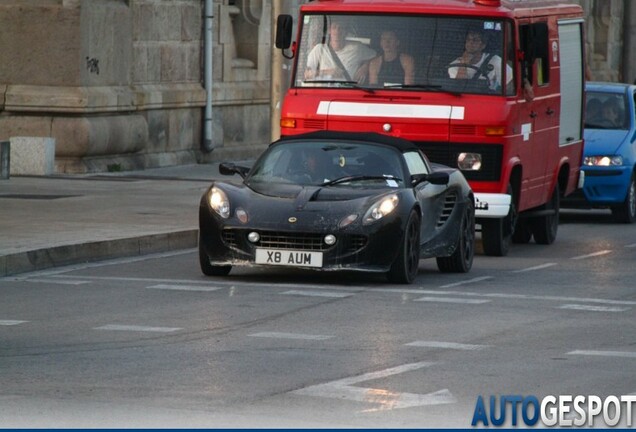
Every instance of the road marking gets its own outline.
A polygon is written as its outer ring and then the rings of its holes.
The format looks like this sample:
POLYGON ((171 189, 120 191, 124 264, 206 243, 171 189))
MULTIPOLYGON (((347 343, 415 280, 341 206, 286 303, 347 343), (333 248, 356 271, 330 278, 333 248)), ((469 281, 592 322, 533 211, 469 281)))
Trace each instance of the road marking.
POLYGON ((636 243, 631 244, 624 246, 627 248, 636 248, 636 243))
POLYGON ((211 291, 216 291, 221 289, 224 287, 212 286, 205 286, 181 285, 161 284, 157 284, 159 285, 148 286, 147 289, 173 290, 188 291, 202 291, 206 292, 211 291))
POLYGON ((88 284, 92 283, 91 281, 81 280, 48 279, 26 279, 27 282, 40 283, 54 284, 69 285, 77 285, 88 284))
POLYGON ((512 273, 521 273, 539 270, 547 268, 558 265, 557 263, 548 263, 540 265, 539 265, 532 267, 512 271, 512 273))
POLYGON ((483 345, 465 344, 449 342, 429 341, 417 341, 405 344, 405 346, 423 347, 434 348, 440 348, 460 350, 479 350, 490 347, 489 345, 483 345))
POLYGON ((575 304, 567 304, 559 307, 559 309, 573 310, 584 311, 607 312, 624 312, 630 310, 630 308, 613 307, 605 306, 598 306, 575 304))
POLYGON ((94 328, 94 330, 124 331, 150 332, 156 332, 167 333, 182 330, 181 328, 163 327, 150 327, 146 326, 126 325, 109 324, 99 327, 94 328))
POLYGON ((491 302, 491 300, 479 299, 465 299, 459 298, 437 297, 422 297, 414 300, 414 301, 431 302, 449 303, 466 304, 482 304, 491 302))
POLYGON ((353 295, 353 293, 329 292, 313 291, 293 290, 283 292, 279 294, 286 295, 312 296, 320 297, 339 298, 343 298, 348 297, 353 295))
POLYGON ((344 399, 352 401, 380 404, 380 410, 386 410, 406 408, 418 406, 457 403, 454 397, 447 388, 428 394, 403 393, 374 388, 357 387, 353 385, 365 381, 383 378, 428 367, 434 364, 430 362, 416 362, 378 371, 307 387, 290 392, 294 394, 317 397, 334 398, 340 400, 344 399))
POLYGON ((379 288, 377 289, 369 289, 368 292, 378 292, 398 294, 419 294, 442 295, 453 295, 471 297, 498 298, 503 299, 514 299, 529 300, 548 301, 553 302, 557 301, 566 302, 583 302, 604 304, 617 305, 626 305, 631 306, 636 305, 636 301, 599 299, 595 298, 567 297, 551 296, 544 296, 521 294, 493 293, 481 293, 465 291, 447 291, 425 290, 401 289, 391 289, 379 288))
POLYGON ((0 320, 0 325, 3 326, 10 326, 17 325, 25 323, 29 322, 28 321, 16 320, 0 320))
POLYGON ((636 358, 636 352, 607 351, 585 350, 576 350, 566 353, 569 355, 597 356, 617 357, 628 358, 636 358))
POLYGON ((458 282, 450 284, 440 286, 440 288, 450 288, 463 285, 475 283, 487 280, 495 279, 491 276, 482 276, 484 277, 479 277, 468 280, 458 282))
POLYGON ((248 335, 252 337, 271 338, 287 339, 310 340, 324 340, 329 339, 335 336, 324 335, 320 335, 298 334, 294 333, 274 332, 261 332, 248 335))
POLYGON ((608 254, 612 252, 611 250, 604 250, 597 252, 593 253, 574 257, 571 258, 571 260, 581 260, 585 259, 604 255, 608 254))

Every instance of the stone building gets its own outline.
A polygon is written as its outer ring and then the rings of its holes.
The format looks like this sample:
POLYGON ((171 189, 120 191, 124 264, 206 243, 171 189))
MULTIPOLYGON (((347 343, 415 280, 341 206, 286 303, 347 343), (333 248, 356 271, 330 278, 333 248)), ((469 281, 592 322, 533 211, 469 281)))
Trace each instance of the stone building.
MULTIPOLYGON (((261 152, 270 139, 275 122, 269 118, 279 102, 271 98, 272 55, 280 55, 272 49, 272 8, 295 15, 300 0, 0 0, 0 141, 16 137, 52 137, 55 141, 55 164, 57 172, 77 173, 122 170, 231 159, 249 159, 261 152), (211 25, 212 55, 208 63, 204 61, 207 24, 211 25), (207 92, 211 92, 211 113, 205 118, 207 92), (211 6, 211 20, 205 20, 206 3, 211 6), (212 134, 204 136, 208 123, 212 134), (211 83, 206 90, 206 76, 211 83)), ((587 14, 588 56, 594 79, 612 81, 633 80, 636 76, 634 69, 634 9, 627 0, 579 0, 587 14)))

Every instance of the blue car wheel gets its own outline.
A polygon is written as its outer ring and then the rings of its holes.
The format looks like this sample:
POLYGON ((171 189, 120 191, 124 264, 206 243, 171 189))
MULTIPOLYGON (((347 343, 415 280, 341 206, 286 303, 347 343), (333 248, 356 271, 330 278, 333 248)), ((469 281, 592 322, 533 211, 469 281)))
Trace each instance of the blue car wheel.
POLYGON ((617 222, 630 224, 636 220, 636 180, 633 172, 631 178, 627 191, 626 197, 623 203, 617 206, 611 208, 613 217, 617 222))

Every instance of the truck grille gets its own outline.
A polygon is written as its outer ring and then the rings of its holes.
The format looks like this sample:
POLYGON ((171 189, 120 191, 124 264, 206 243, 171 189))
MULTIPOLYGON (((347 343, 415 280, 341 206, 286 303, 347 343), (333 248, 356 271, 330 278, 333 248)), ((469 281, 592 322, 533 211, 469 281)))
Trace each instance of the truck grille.
POLYGON ((466 144, 456 143, 439 143, 417 142, 416 144, 423 150, 431 162, 442 164, 453 168, 457 168, 457 158, 460 153, 465 152, 479 153, 482 157, 482 167, 480 171, 461 171, 467 180, 482 181, 500 181, 503 149, 501 145, 466 144))

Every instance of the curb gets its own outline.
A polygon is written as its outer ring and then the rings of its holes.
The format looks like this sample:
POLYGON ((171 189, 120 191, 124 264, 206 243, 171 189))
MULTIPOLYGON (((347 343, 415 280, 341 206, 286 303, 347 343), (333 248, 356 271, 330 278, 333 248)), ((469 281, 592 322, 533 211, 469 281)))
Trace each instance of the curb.
POLYGON ((184 249, 195 248, 198 243, 198 229, 146 235, 136 237, 92 242, 52 247, 0 256, 0 277, 70 265, 125 257, 138 256, 184 249))

